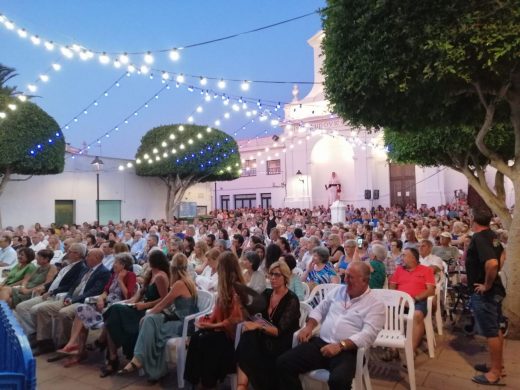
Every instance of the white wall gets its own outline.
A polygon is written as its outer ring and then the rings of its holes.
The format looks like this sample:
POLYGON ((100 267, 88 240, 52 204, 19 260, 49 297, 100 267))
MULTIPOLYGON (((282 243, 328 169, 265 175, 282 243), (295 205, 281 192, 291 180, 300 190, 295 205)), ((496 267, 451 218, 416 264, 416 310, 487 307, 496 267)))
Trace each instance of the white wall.
MULTIPOLYGON (((47 225, 55 221, 55 200, 75 200, 75 223, 81 223, 85 221, 91 222, 96 220, 96 175, 90 163, 94 156, 76 156, 73 160, 67 153, 66 165, 63 173, 57 175, 35 176, 26 181, 17 181, 9 182, 5 191, 0 200, 0 208, 3 226, 23 224, 29 226, 37 222, 47 225)), ((126 161, 111 158, 101 157, 104 163, 103 170, 100 174, 100 200, 121 200, 121 219, 128 220, 147 218, 164 218, 165 212, 166 187, 159 178, 140 177, 136 175, 133 168, 119 171, 118 166, 126 161)), ((211 194, 208 190, 209 184, 199 184, 187 190, 184 201, 195 201, 199 205, 211 206, 211 194)), ((14 179, 27 177, 15 175, 14 179)))

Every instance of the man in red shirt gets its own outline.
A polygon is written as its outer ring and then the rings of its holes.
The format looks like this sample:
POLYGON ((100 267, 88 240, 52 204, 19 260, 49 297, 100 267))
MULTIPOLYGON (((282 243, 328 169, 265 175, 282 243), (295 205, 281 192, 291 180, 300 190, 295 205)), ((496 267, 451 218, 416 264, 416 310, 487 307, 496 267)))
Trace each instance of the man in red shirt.
POLYGON ((412 247, 404 250, 403 257, 404 265, 397 268, 396 271, 389 280, 389 289, 396 289, 408 293, 415 301, 414 325, 413 334, 413 347, 415 351, 419 346, 425 333, 424 319, 427 313, 427 297, 435 295, 435 280, 432 268, 420 264, 418 250, 412 247))

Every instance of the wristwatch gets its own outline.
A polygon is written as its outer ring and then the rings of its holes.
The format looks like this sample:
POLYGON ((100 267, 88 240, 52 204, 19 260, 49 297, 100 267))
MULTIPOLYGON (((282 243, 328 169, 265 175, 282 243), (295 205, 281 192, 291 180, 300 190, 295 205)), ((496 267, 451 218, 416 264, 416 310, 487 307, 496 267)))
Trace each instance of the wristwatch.
POLYGON ((345 340, 341 340, 340 343, 341 349, 342 351, 346 350, 348 346, 346 341, 345 340))

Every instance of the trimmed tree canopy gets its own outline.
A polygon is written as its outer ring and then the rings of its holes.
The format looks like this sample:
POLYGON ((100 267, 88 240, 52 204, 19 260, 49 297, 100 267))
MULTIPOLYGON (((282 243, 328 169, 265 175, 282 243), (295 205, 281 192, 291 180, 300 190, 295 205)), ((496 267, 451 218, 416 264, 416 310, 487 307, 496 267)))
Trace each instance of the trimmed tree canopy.
POLYGON ((10 111, 8 116, 0 122, 0 173, 40 175, 62 173, 64 166, 65 142, 58 123, 42 109, 35 104, 29 101, 22 103, 18 102, 16 111, 10 111), (34 155, 30 154, 31 149, 35 151, 34 155), (55 137, 58 132, 60 137, 55 137), (53 140, 50 144, 49 139, 53 140))
POLYGON ((188 124, 178 124, 157 127, 147 132, 143 137, 136 155, 136 173, 141 176, 155 176, 161 178, 168 188, 165 213, 168 219, 182 200, 185 192, 190 186, 200 182, 233 180, 239 177, 241 168, 239 151, 235 140, 227 134, 219 130, 208 127, 188 124))
POLYGON ((219 130, 196 125, 177 125, 160 126, 152 129, 144 135, 136 155, 136 171, 139 176, 160 176, 177 175, 183 178, 192 177, 199 182, 233 180, 240 176, 239 171, 241 167, 237 144, 231 136, 219 130))

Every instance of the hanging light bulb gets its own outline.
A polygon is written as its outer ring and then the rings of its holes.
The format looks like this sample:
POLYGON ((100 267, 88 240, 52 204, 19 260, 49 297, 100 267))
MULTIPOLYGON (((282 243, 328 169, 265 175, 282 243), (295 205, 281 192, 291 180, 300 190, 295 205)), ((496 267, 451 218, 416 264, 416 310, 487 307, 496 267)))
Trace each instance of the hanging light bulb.
POLYGON ((108 64, 110 61, 110 57, 105 53, 107 52, 103 52, 99 57, 99 62, 102 64, 108 64))
POLYGON ((60 48, 61 53, 67 58, 72 59, 74 55, 72 50, 66 46, 60 48))
POLYGON ((204 86, 207 85, 207 78, 203 77, 202 78, 201 76, 199 81, 200 85, 204 86))
POLYGON ((169 56, 172 61, 178 61, 180 59, 180 55, 179 51, 175 48, 169 52, 169 56))
POLYGON ((194 122, 194 120, 193 116, 189 116, 187 119, 188 122, 190 123, 194 122))
POLYGON ((119 60, 121 63, 125 65, 129 63, 129 58, 126 52, 124 53, 119 56, 119 60))
POLYGON ((117 59, 115 59, 113 63, 113 66, 117 69, 118 69, 122 66, 119 60, 117 59))
POLYGON ((37 90, 37 86, 33 84, 29 84, 27 88, 28 88, 30 92, 36 92, 37 90))
POLYGON ((23 102, 27 101, 27 97, 24 95, 18 95, 17 98, 22 102, 23 102))
POLYGON ((54 43, 51 41, 46 41, 44 44, 45 48, 49 51, 55 50, 54 49, 54 43))
POLYGON ((33 35, 32 37, 31 35, 31 39, 30 37, 32 43, 37 46, 40 45, 41 41, 41 40, 38 35, 33 35))
POLYGON ((128 65, 127 69, 129 73, 134 73, 136 70, 135 66, 133 64, 129 64, 131 65, 128 65))
POLYGON ((140 72, 143 74, 147 74, 149 72, 149 68, 145 65, 142 65, 140 68, 140 72))
POLYGON ((26 30, 24 29, 18 29, 18 35, 22 38, 26 38, 28 35, 26 30))
POLYGON ((248 91, 250 87, 250 84, 247 80, 241 83, 241 89, 244 91, 248 91))
POLYGON ((124 170, 124 166, 123 165, 119 165, 118 169, 119 171, 123 171, 124 170))
POLYGON ((82 50, 79 54, 80 59, 86 61, 86 60, 90 59, 89 55, 86 50, 82 50))
POLYGON ((150 51, 148 51, 144 56, 144 61, 148 64, 152 64, 154 62, 154 58, 150 51))
POLYGON ((12 21, 6 20, 4 24, 7 29, 9 30, 13 30, 15 27, 14 23, 12 21))
POLYGON ((207 127, 206 130, 207 133, 210 133, 212 131, 211 127, 207 127))
POLYGON ((40 80, 43 82, 48 82, 49 78, 49 76, 45 74, 43 74, 39 76, 40 80))
POLYGON ((17 108, 18 107, 14 104, 8 104, 8 108, 12 111, 15 111, 17 108))
POLYGON ((170 77, 168 72, 163 71, 162 75, 162 79, 165 80, 169 80, 169 76, 170 77))
POLYGON ((196 112, 199 113, 203 112, 203 108, 202 106, 198 106, 196 109, 196 112))
POLYGON ((183 83, 185 80, 185 78, 183 74, 182 73, 180 74, 176 77, 176 81, 179 83, 183 83))
POLYGON ((226 86, 226 82, 222 79, 217 83, 219 84, 217 84, 220 89, 224 89, 226 86))

